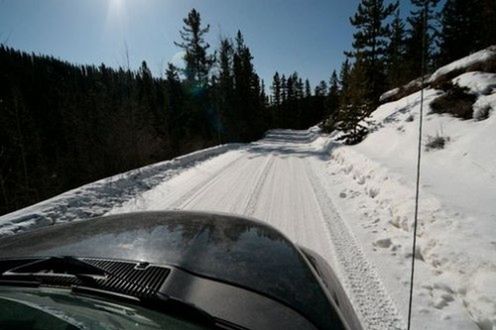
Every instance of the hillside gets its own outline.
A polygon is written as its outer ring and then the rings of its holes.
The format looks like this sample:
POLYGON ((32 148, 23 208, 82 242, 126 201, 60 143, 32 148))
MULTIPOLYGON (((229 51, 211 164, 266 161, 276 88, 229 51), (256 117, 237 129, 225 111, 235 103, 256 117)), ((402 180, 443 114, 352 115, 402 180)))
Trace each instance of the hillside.
MULTIPOLYGON (((491 47, 438 69, 427 81, 424 103, 424 123, 422 156, 419 226, 413 328, 444 329, 493 329, 496 325, 496 152, 496 73, 480 71, 495 65, 496 47, 491 47), (467 108, 466 99, 471 99, 468 112, 462 116, 458 108, 467 108)), ((407 290, 411 251, 420 101, 420 91, 415 91, 407 96, 400 95, 416 84, 411 83, 407 86, 388 92, 382 99, 398 99, 382 105, 372 114, 368 137, 356 146, 340 146, 335 148, 327 171, 334 178, 331 191, 335 199, 341 198, 341 210, 357 234, 368 257, 376 264, 380 275, 403 315, 407 313, 407 290)))

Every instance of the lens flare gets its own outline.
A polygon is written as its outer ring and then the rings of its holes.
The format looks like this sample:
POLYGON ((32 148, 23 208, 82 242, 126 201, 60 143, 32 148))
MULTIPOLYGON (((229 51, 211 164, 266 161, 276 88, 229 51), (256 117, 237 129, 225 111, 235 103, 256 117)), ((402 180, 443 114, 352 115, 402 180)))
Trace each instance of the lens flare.
POLYGON ((109 0, 109 11, 117 11, 121 9, 123 5, 123 0, 109 0))
POLYGON ((125 6, 125 0, 108 0, 107 16, 106 21, 106 32, 115 31, 119 31, 123 33, 125 32, 126 17, 125 6))

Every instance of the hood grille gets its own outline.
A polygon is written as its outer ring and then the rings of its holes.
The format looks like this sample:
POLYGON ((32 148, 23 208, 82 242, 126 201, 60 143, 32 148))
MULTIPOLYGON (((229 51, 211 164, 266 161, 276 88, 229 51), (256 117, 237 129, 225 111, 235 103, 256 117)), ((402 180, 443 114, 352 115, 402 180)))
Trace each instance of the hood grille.
POLYGON ((148 298, 156 295, 165 280, 170 272, 169 268, 154 266, 147 266, 140 269, 140 264, 134 263, 94 259, 81 259, 81 260, 99 268, 110 274, 107 278, 99 279, 96 280, 99 289, 112 291, 141 298, 148 298))
POLYGON ((45 286, 69 287, 72 286, 83 286, 125 295, 143 299, 155 297, 170 272, 170 268, 151 265, 144 263, 129 262, 90 258, 76 258, 80 261, 95 267, 104 272, 106 276, 94 275, 73 275, 62 272, 53 272, 48 262, 46 267, 43 267, 43 259, 38 263, 36 272, 23 271, 23 265, 39 260, 34 259, 12 260, 0 260, 0 280, 6 284, 17 281, 39 281, 45 286))

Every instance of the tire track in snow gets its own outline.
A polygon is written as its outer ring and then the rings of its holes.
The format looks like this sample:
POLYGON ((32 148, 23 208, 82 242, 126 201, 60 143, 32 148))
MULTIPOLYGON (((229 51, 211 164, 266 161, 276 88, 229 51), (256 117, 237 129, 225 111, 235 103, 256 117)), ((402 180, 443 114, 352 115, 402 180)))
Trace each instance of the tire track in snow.
POLYGON ((335 249, 335 253, 339 266, 340 279, 341 278, 353 304, 359 314, 366 329, 404 329, 405 327, 393 302, 387 293, 374 268, 368 263, 363 252, 356 239, 333 205, 333 203, 325 191, 309 163, 305 168, 315 195, 319 203, 325 219, 325 224, 330 235, 332 244, 335 249))
POLYGON ((241 155, 241 156, 233 160, 222 167, 210 175, 209 178, 201 182, 195 186, 183 195, 178 199, 169 205, 168 209, 181 209, 185 207, 199 194, 203 191, 207 189, 222 177, 221 174, 225 173, 229 169, 235 166, 239 162, 243 159, 245 159, 245 155, 241 155))
POLYGON ((178 207, 182 209, 192 209, 225 212, 233 214, 247 215, 248 210, 256 205, 257 195, 264 183, 265 179, 270 171, 273 161, 273 157, 254 157, 247 156, 242 158, 243 163, 229 168, 221 173, 218 178, 214 178, 194 192, 188 192, 189 198, 182 202, 178 207))
POLYGON ((260 191, 262 190, 263 186, 266 182, 268 176, 272 169, 275 162, 275 156, 270 155, 263 169, 256 182, 256 184, 250 195, 250 198, 247 204, 244 214, 247 216, 252 216, 255 212, 257 204, 259 200, 260 191))
POLYGON ((274 142, 260 143, 254 147, 245 149, 252 152, 242 152, 238 157, 218 166, 216 171, 209 169, 206 176, 188 181, 188 188, 182 190, 168 208, 182 208, 224 212, 256 217, 267 222, 280 230, 296 242, 320 253, 335 269, 360 317, 365 329, 395 329, 404 328, 395 306, 381 282, 374 268, 367 262, 359 244, 344 221, 340 217, 325 189, 324 180, 325 173, 317 170, 326 162, 316 154, 327 154, 326 149, 316 150, 310 145, 294 144, 290 140, 280 146, 274 142))

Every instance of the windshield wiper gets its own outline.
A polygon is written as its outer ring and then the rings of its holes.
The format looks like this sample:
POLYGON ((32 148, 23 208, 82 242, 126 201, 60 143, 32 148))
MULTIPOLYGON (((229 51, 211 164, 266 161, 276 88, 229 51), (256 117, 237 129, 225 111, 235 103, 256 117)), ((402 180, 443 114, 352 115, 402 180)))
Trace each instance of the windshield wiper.
MULTIPOLYGON (((13 259, 3 262, 7 264, 2 268, 0 260, 0 284, 29 287, 38 286, 45 284, 58 285, 69 288, 74 294, 105 298, 124 301, 163 313, 176 315, 207 327, 215 328, 215 324, 221 322, 205 311, 191 304, 157 292, 141 297, 124 294, 118 289, 105 284, 106 281, 119 281, 122 286, 138 286, 145 290, 150 289, 138 281, 134 281, 114 272, 107 270, 70 256, 52 257, 40 259, 26 259, 26 261, 13 259)), ((139 270, 146 270, 138 263, 135 268, 139 270)))
POLYGON ((70 256, 57 257, 55 256, 44 259, 40 259, 13 268, 6 271, 2 274, 4 276, 26 274, 32 275, 39 274, 47 275, 45 274, 67 274, 77 276, 91 275, 94 276, 105 276, 108 274, 105 270, 70 256))
POLYGON ((140 263, 109 260, 104 261, 80 259, 72 256, 55 257, 28 259, 24 262, 20 259, 0 260, 0 284, 10 281, 29 281, 61 286, 82 285, 88 286, 109 291, 114 291, 128 295, 141 297, 148 295, 152 296, 157 292, 161 282, 167 277, 170 269, 165 267, 151 266, 140 263))
POLYGON ((150 271, 155 279, 161 276, 156 270, 160 269, 166 272, 162 274, 164 281, 167 276, 169 269, 165 267, 160 267, 131 262, 107 261, 122 264, 130 264, 135 272, 143 273, 139 277, 133 276, 129 277, 118 271, 119 267, 111 267, 96 265, 71 256, 31 259, 18 259, 0 260, 0 285, 31 287, 45 285, 52 285, 65 287, 75 294, 118 300, 137 305, 163 313, 175 315, 179 317, 202 325, 207 328, 244 329, 238 326, 217 318, 204 310, 192 304, 164 294, 149 286, 142 275, 150 271), (133 287, 145 294, 135 294, 124 289, 133 287))

